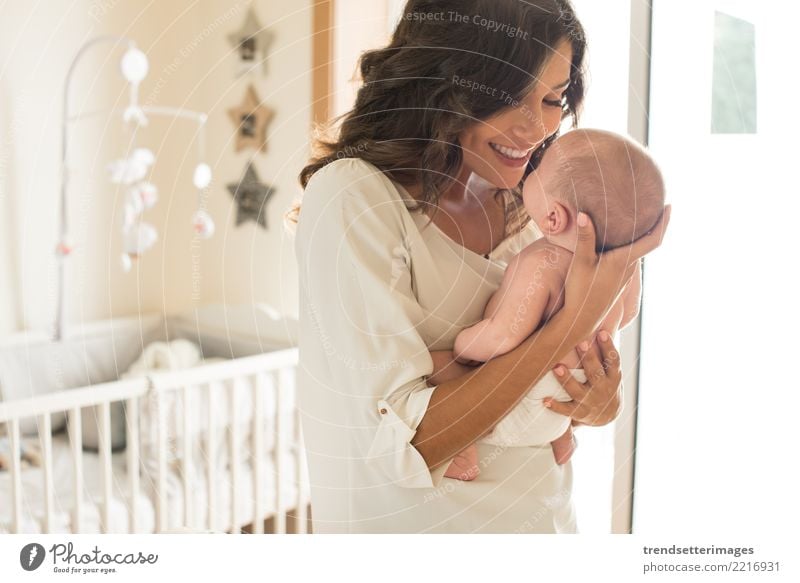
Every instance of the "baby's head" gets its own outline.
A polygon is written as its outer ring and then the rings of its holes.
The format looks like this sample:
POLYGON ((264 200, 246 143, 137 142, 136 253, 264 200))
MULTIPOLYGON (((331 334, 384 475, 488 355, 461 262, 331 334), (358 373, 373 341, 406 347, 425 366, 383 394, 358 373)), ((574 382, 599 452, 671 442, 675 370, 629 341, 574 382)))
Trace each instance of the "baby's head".
POLYGON ((642 147, 630 139, 607 131, 592 129, 581 129, 568 132, 553 142, 546 151, 537 169, 525 181, 523 191, 524 204, 529 214, 543 234, 551 241, 573 251, 577 237, 576 217, 580 210, 591 216, 596 231, 598 252, 629 244, 652 229, 663 212, 665 201, 665 190, 661 172, 654 161, 642 147))

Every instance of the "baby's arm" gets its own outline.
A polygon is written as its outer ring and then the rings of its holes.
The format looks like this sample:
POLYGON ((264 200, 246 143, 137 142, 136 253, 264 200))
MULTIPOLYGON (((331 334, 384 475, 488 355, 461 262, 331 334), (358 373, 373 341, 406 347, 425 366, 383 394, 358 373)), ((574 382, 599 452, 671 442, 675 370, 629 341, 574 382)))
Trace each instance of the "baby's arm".
POLYGON ((514 257, 507 266, 501 286, 496 292, 499 303, 493 315, 461 331, 456 338, 453 351, 457 360, 462 363, 472 361, 484 362, 506 353, 515 348, 539 327, 550 299, 550 287, 540 279, 548 273, 541 268, 545 253, 535 251, 528 253, 523 252, 514 257))

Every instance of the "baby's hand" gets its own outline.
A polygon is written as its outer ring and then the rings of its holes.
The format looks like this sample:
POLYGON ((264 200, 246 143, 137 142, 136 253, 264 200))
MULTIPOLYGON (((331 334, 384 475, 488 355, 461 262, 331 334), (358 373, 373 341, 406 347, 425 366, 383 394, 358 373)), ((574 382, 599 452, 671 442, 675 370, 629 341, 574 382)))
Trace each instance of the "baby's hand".
POLYGON ((560 437, 551 443, 554 456, 557 464, 562 465, 567 463, 570 459, 575 449, 576 444, 573 437, 572 425, 570 425, 565 433, 560 437))
POLYGON ((466 366, 475 367, 481 365, 485 363, 475 360, 473 360, 459 356, 458 355, 455 359, 458 363, 466 366))
POLYGON ((478 454, 476 445, 472 444, 458 454, 453 460, 444 475, 447 477, 466 481, 470 481, 476 478, 480 472, 478 465, 478 454))

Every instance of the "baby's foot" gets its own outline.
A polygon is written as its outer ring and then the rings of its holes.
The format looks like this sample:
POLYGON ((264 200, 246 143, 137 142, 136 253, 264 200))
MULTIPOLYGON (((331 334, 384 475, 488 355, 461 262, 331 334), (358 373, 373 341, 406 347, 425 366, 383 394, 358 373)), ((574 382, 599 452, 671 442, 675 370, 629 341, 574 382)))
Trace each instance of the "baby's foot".
POLYGON ((571 425, 564 434, 554 441, 551 444, 554 456, 557 464, 562 465, 567 463, 570 459, 575 449, 576 444, 573 438, 573 433, 571 425))
POLYGON ((447 477, 467 481, 473 480, 479 475, 480 471, 478 464, 478 453, 476 444, 472 444, 458 454, 452 461, 444 475, 447 477))

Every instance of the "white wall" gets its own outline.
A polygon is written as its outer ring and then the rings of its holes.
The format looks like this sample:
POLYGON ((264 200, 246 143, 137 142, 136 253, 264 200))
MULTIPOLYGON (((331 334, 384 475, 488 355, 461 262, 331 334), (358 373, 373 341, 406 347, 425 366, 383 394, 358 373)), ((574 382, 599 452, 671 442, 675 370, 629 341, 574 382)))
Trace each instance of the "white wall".
POLYGON ((334 80, 332 106, 332 116, 339 116, 351 109, 357 91, 361 84, 360 77, 357 70, 357 62, 361 54, 369 49, 385 46, 390 40, 393 16, 390 11, 392 0, 339 0, 334 5, 334 55, 333 74, 334 80))
MULTIPOLYGON (((184 121, 152 120, 137 142, 152 148, 158 157, 152 178, 160 190, 160 202, 144 216, 159 229, 160 240, 127 275, 119 267, 121 196, 108 181, 104 165, 123 152, 128 139, 118 118, 99 118, 75 129, 70 145, 72 167, 70 215, 76 250, 69 263, 68 321, 75 323, 161 310, 171 311, 222 301, 229 303, 267 302, 290 314, 297 314, 296 273, 292 250, 281 226, 281 215, 299 191, 296 176, 307 158, 310 115, 311 0, 256 0, 260 21, 276 33, 267 74, 251 77, 263 101, 277 113, 269 129, 269 151, 254 157, 259 176, 279 189, 267 205, 268 231, 249 223, 235 228, 235 207, 224 185, 239 179, 253 151, 234 154, 233 131, 226 109, 240 103, 249 79, 234 77, 234 56, 225 36, 239 27, 250 3, 209 0, 200 3, 183 0, 142 5, 132 0, 79 1, 69 6, 13 0, 4 4, 0 33, 0 334, 23 329, 47 329, 53 322, 56 303, 56 264, 54 258, 59 204, 60 116, 61 89, 69 61, 83 42, 99 34, 122 34, 133 37, 150 58, 150 73, 141 86, 141 99, 149 104, 179 106, 208 111, 207 160, 215 172, 206 207, 216 222, 217 232, 210 241, 193 241, 190 220, 198 202, 190 177, 197 161, 193 141, 196 128, 184 121)), ((96 46, 81 63, 73 87, 73 112, 123 104, 128 97, 116 68, 121 51, 110 54, 106 48, 96 46)))

